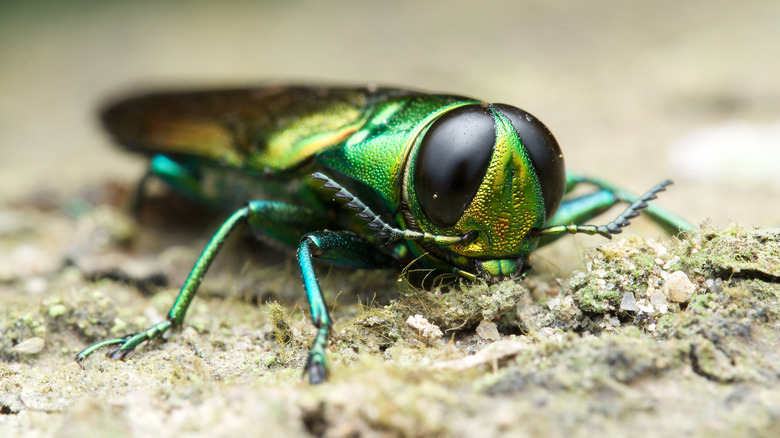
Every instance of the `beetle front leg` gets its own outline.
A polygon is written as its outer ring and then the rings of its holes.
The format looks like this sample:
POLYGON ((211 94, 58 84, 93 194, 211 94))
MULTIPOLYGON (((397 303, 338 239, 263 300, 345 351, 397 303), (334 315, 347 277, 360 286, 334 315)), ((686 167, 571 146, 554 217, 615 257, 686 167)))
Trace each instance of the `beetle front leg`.
POLYGON ((298 259, 310 309, 312 322, 317 329, 317 333, 305 366, 304 373, 308 373, 311 384, 323 383, 327 378, 328 372, 328 364, 325 352, 332 323, 312 262, 314 256, 337 264, 358 268, 383 268, 391 266, 395 262, 391 256, 380 251, 365 238, 347 231, 334 232, 330 231, 320 231, 307 234, 301 240, 298 250, 298 259))
POLYGON ((605 182, 567 172, 567 193, 574 189, 579 183, 587 183, 597 186, 598 191, 567 200, 562 203, 553 217, 548 219, 544 227, 533 231, 534 235, 540 239, 539 245, 545 245, 566 234, 598 234, 608 238, 613 234, 620 233, 623 227, 627 226, 631 218, 638 216, 640 210, 645 213, 655 222, 671 235, 694 228, 689 222, 649 201, 656 198, 657 193, 663 191, 672 181, 665 181, 656 185, 641 196, 637 196, 629 192, 617 188, 605 182), (618 203, 627 203, 631 205, 616 218, 605 225, 581 225, 585 222, 596 217, 618 203))
MULTIPOLYGON (((588 212, 577 220, 566 222, 567 223, 581 223, 594 217, 617 203, 634 203, 639 199, 647 195, 639 196, 615 186, 603 180, 572 173, 567 173, 567 192, 571 190, 578 185, 583 183, 592 185, 600 189, 598 192, 565 202, 559 212, 552 218, 551 222, 555 222, 559 225, 572 218, 566 218, 565 204, 571 204, 570 212, 578 211, 588 212)), ((654 203, 649 203, 642 207, 642 214, 646 215, 670 234, 674 234, 693 229, 693 225, 684 219, 654 203)), ((671 180, 660 184, 664 187, 671 184, 671 180)), ((655 191, 656 186, 648 192, 656 193, 661 190, 655 191)))
MULTIPOLYGON (((673 182, 667 180, 656 185, 639 197, 623 191, 613 192, 606 189, 565 202, 553 218, 547 224, 544 228, 532 230, 532 235, 541 239, 540 244, 544 245, 565 234, 575 234, 580 233, 592 235, 597 234, 610 239, 613 234, 621 233, 623 227, 629 225, 629 220, 639 215, 639 211, 650 208, 648 201, 655 199, 657 193, 665 190, 665 188, 673 182), (631 202, 630 206, 612 221, 605 225, 580 225, 581 222, 603 211, 618 202, 631 202)), ((675 232, 691 229, 691 225, 685 221, 661 209, 656 209, 669 214, 668 221, 654 218, 658 222, 669 227, 676 226, 675 232)))

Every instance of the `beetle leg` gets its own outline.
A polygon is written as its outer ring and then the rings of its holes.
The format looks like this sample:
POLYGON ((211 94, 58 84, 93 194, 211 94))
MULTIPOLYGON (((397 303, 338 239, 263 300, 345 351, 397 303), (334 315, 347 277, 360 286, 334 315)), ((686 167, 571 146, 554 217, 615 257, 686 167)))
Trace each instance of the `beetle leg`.
MULTIPOLYGON (((594 196, 600 200, 590 200, 602 206, 595 208, 595 213, 578 220, 571 220, 567 222, 557 221, 558 213, 553 219, 557 225, 564 224, 581 223, 592 218, 606 210, 617 202, 634 203, 639 197, 602 180, 567 172, 567 193, 581 183, 590 184, 600 189, 594 196)), ((680 232, 693 229, 693 225, 680 217, 654 203, 649 203, 643 212, 667 232, 673 235, 680 232)), ((578 198, 568 202, 579 204, 578 198)), ((588 210, 587 206, 581 209, 578 205, 578 210, 588 210)), ((552 221, 547 225, 551 225, 552 221)))
POLYGON ((107 353, 109 357, 116 360, 130 358, 137 346, 144 342, 158 337, 174 326, 180 326, 207 270, 232 232, 243 223, 247 223, 256 230, 267 232, 280 241, 295 245, 306 231, 323 226, 322 216, 309 209, 274 201, 252 201, 246 206, 233 213, 220 227, 211 239, 196 262, 165 320, 137 333, 125 337, 106 340, 88 347, 76 356, 76 360, 80 365, 89 356, 103 347, 111 345, 120 345, 107 353))
POLYGON ((190 198, 201 202, 205 201, 201 195, 200 183, 197 176, 192 169, 162 154, 158 154, 153 157, 149 167, 146 172, 137 184, 136 189, 130 204, 130 211, 137 214, 140 206, 144 198, 144 191, 150 179, 158 178, 173 188, 178 192, 184 194, 190 198))
POLYGON ((208 198, 203 191, 203 184, 197 167, 193 167, 182 160, 178 161, 162 154, 158 154, 152 157, 149 167, 137 185, 135 193, 130 204, 130 209, 134 214, 138 212, 145 195, 145 189, 150 180, 159 179, 178 193, 194 201, 212 206, 219 205, 218 200, 208 198))
POLYGON ((195 170, 162 154, 158 154, 151 158, 149 171, 142 181, 143 183, 148 177, 153 176, 159 178, 179 193, 184 194, 190 198, 200 201, 204 201, 202 193, 201 183, 200 179, 195 170))
MULTIPOLYGON (((545 244, 565 234, 585 233, 591 235, 598 234, 610 239, 613 234, 622 233, 622 228, 630 224, 629 220, 639 215, 639 210, 650 209, 652 205, 647 202, 656 198, 657 193, 665 190, 672 182, 667 180, 658 184, 639 197, 624 191, 604 189, 563 203, 553 218, 547 222, 547 226, 543 228, 534 230, 532 234, 537 237, 544 238, 541 244, 545 244), (631 202, 630 206, 612 221, 605 225, 576 225, 600 214, 618 202, 631 202)), ((693 228, 689 223, 659 207, 654 207, 654 212, 651 217, 665 227, 674 228, 674 232, 693 228)))
POLYGON ((97 343, 85 349, 76 356, 76 360, 80 365, 90 355, 104 346, 120 344, 120 346, 110 351, 107 355, 112 359, 126 359, 131 357, 136 347, 144 342, 158 337, 173 326, 181 324, 188 308, 192 301, 205 273, 230 234, 236 229, 238 225, 245 221, 250 212, 250 207, 248 206, 237 211, 226 220, 220 227, 207 245, 203 252, 196 262, 168 315, 167 320, 158 323, 140 332, 125 337, 108 340, 97 343))
POLYGON ((348 231, 319 231, 307 234, 301 239, 298 249, 298 259, 310 309, 312 321, 318 331, 308 357, 304 372, 309 374, 310 383, 315 384, 326 381, 328 371, 328 366, 325 350, 327 345, 330 328, 332 324, 312 262, 314 256, 334 263, 357 268, 385 268, 393 265, 395 260, 389 255, 377 250, 375 246, 363 237, 348 231))

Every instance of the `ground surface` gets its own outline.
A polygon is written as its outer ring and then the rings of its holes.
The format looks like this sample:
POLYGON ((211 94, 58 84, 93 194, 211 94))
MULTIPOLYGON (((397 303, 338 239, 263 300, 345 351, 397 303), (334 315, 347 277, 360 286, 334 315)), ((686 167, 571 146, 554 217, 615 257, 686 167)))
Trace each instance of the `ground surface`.
POLYGON ((399 2, 378 7, 355 1, 336 5, 235 2, 228 7, 206 2, 161 6, 156 1, 109 6, 103 2, 33 3, 0 6, 0 50, 4 60, 0 89, 0 436, 541 436, 779 436, 780 430, 779 276, 780 182, 777 178, 780 102, 778 2, 656 2, 628 10, 605 0, 558 7, 549 2, 491 2, 473 11, 469 2, 399 2), (659 202, 695 223, 713 223, 677 240, 664 236, 647 221, 636 220, 631 237, 588 250, 599 239, 567 238, 536 254, 533 273, 523 282, 456 286, 446 294, 415 291, 395 272, 358 272, 320 267, 337 326, 329 352, 333 367, 330 383, 310 388, 299 373, 312 336, 296 266, 289 255, 237 236, 214 265, 181 331, 171 333, 167 342, 143 347, 129 362, 110 362, 97 353, 80 368, 71 358, 90 342, 146 327, 164 316, 196 256, 221 219, 156 190, 136 215, 128 215, 127 202, 143 169, 143 160, 110 147, 94 122, 95 107, 118 91, 147 86, 254 83, 268 79, 357 83, 374 82, 447 91, 518 105, 541 117, 560 141, 570 169, 598 175, 638 192, 667 177, 677 181, 659 202))

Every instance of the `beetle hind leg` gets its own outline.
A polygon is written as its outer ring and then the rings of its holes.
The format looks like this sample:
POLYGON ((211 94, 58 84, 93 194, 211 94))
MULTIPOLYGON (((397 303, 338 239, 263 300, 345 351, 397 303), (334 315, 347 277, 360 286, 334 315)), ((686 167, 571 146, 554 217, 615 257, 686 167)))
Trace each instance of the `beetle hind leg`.
POLYGON ((109 359, 122 360, 130 358, 136 347, 143 343, 157 338, 170 329, 183 323, 186 313, 209 267, 233 231, 245 223, 259 232, 264 232, 281 241, 295 245, 307 230, 322 226, 323 217, 309 209, 280 202, 263 200, 251 202, 231 215, 220 227, 206 246, 193 267, 168 314, 167 319, 139 332, 120 338, 105 340, 92 345, 80 352, 75 359, 80 365, 91 355, 104 347, 117 346, 108 352, 109 359))
POLYGON ((205 273, 231 233, 241 224, 245 222, 251 211, 250 206, 238 210, 225 221, 212 238, 196 262, 187 279, 182 287, 176 300, 169 312, 166 320, 156 324, 140 332, 121 338, 111 339, 94 344, 81 351, 74 359, 81 365, 87 357, 104 347, 111 345, 120 345, 107 353, 110 359, 121 360, 131 357, 136 347, 142 343, 159 337, 172 327, 181 325, 188 308, 194 297, 205 273))

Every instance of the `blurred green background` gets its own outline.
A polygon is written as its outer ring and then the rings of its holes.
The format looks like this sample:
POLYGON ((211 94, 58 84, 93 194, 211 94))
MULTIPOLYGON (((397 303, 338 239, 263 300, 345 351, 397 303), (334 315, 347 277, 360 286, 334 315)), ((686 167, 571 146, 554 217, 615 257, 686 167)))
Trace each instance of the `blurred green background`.
POLYGON ((257 84, 267 82, 374 83, 453 93, 519 106, 538 116, 551 128, 563 148, 568 169, 605 177, 638 193, 667 177, 678 182, 663 198, 664 205, 697 223, 708 218, 721 225, 729 220, 767 225, 780 225, 780 139, 780 3, 775 0, 618 2, 599 0, 585 2, 541 1, 279 1, 168 2, 152 1, 5 1, 0 7, 0 202, 16 199, 35 190, 67 191, 108 180, 133 181, 143 172, 144 161, 108 144, 94 117, 101 103, 113 95, 142 88, 257 84))

